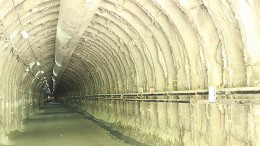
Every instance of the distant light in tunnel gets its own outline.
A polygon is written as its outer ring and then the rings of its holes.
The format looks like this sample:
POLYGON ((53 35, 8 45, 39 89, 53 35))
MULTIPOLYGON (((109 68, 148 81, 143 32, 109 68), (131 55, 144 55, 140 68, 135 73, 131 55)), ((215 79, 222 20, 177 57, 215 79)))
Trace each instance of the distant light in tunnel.
POLYGON ((41 71, 42 75, 44 72, 45 71, 41 71))
POLYGON ((29 38, 29 34, 25 31, 24 30, 21 32, 24 39, 28 39, 29 38))
POLYGON ((40 62, 38 60, 36 63, 37 66, 40 66, 40 62))
POLYGON ((29 68, 25 68, 27 69, 24 71, 29 72, 29 68))

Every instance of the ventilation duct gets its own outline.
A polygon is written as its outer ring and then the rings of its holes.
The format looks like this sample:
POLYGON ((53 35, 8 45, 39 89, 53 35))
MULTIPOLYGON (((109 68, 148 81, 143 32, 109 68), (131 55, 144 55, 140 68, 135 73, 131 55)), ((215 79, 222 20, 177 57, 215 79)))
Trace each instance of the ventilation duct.
POLYGON ((53 70, 54 78, 54 89, 57 84, 58 84, 63 72, 66 68, 70 59, 72 54, 77 46, 78 42, 80 38, 83 34, 87 26, 89 25, 90 21, 93 17, 95 12, 99 5, 101 1, 102 0, 78 0, 74 1, 68 0, 62 0, 60 6, 60 10, 56 36, 55 53, 55 65, 53 70))

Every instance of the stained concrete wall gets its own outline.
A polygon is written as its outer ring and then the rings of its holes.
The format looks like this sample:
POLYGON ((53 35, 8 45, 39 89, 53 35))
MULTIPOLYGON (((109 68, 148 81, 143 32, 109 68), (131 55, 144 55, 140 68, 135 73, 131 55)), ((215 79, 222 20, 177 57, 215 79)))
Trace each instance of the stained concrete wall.
MULTIPOLYGON (((29 31, 28 27, 30 28, 34 27, 34 33, 38 33, 41 37, 47 31, 39 32, 39 28, 42 22, 47 21, 51 24, 55 24, 58 22, 52 21, 48 21, 47 17, 44 17, 38 21, 34 21, 40 15, 35 15, 35 9, 31 7, 43 2, 13 1, 7 1, 5 0, 0 2, 0 144, 9 144, 8 134, 13 131, 23 129, 23 121, 30 117, 30 115, 34 113, 44 101, 46 96, 44 89, 43 91, 44 83, 44 75, 40 71, 44 70, 46 75, 48 71, 46 69, 52 70, 51 65, 53 65, 53 59, 48 59, 49 55, 52 55, 50 50, 51 45, 46 43, 52 40, 50 38, 35 38, 36 35, 29 31), (27 31, 29 35, 29 39, 23 39, 21 32, 23 30, 27 31), (43 48, 35 50, 39 45, 39 39, 45 44, 43 48), (39 67, 36 62, 41 62, 39 67), (33 26, 39 26, 38 28, 33 26)), ((52 12, 56 9, 55 2, 51 2, 54 7, 52 7, 52 12)), ((39 9, 44 9, 46 5, 42 5, 39 9)), ((59 15, 55 13, 53 18, 55 21, 55 16, 59 15)), ((50 24, 48 32, 51 30, 50 24)))
MULTIPOLYGON (((254 113, 258 111, 259 105, 247 104, 203 104, 194 100, 192 103, 179 103, 157 102, 133 101, 106 99, 87 99, 73 98, 67 101, 68 104, 78 108, 87 114, 89 114, 97 119, 110 125, 124 134, 145 143, 152 145, 164 145, 166 146, 171 145, 178 146, 182 145, 189 146, 202 146, 237 145, 243 145, 245 146, 258 145, 259 141, 256 137, 259 137, 259 132, 257 132, 258 127, 255 127, 254 123, 259 123, 259 115, 254 113)), ((250 98, 254 96, 246 96, 250 98)))
POLYGON ((30 76, 30 75, 23 70, 23 65, 19 62, 18 62, 9 49, 12 47, 8 46, 5 50, 1 50, 0 57, 1 58, 0 65, 1 70, 0 75, 0 144, 8 144, 8 139, 7 135, 11 132, 17 130, 22 130, 23 126, 23 121, 31 115, 39 106, 39 100, 40 100, 34 90, 35 83, 30 76))
MULTIPOLYGON (((59 15, 60 0, 1 0, 0 5, 0 91, 1 115, 0 140, 5 139, 7 133, 20 127, 22 119, 27 118, 45 99, 47 95, 53 92, 50 88, 54 86, 57 97, 70 97, 110 93, 155 92, 153 91, 165 92, 179 90, 188 90, 207 89, 210 85, 219 88, 258 87, 260 82, 260 56, 260 30, 259 26, 260 18, 260 6, 259 1, 245 0, 224 0, 220 1, 210 0, 102 0, 91 21, 80 38, 68 64, 61 77, 59 84, 53 84, 53 70, 55 63, 55 49, 57 26, 59 15), (29 39, 24 39, 21 34, 22 29, 29 33, 29 39)), ((106 113, 110 106, 109 101, 103 101, 99 98, 98 103, 103 102, 101 107, 96 106, 92 109, 90 100, 85 102, 86 106, 82 106, 92 115, 109 123, 117 123, 126 120, 121 112, 126 112, 132 114, 138 114, 137 124, 133 123, 132 129, 136 129, 141 122, 145 129, 138 128, 142 132, 130 132, 130 134, 149 135, 149 130, 143 122, 148 123, 152 121, 151 125, 156 126, 151 133, 157 135, 159 139, 180 143, 185 142, 214 144, 218 142, 228 145, 237 143, 241 145, 245 143, 253 145, 260 145, 259 138, 259 106, 254 104, 243 105, 229 104, 221 105, 213 104, 209 105, 205 104, 200 105, 168 103, 148 103, 139 102, 127 103, 113 103, 114 112, 106 113), (118 122, 113 122, 100 115, 114 114, 118 122), (177 138, 168 138, 167 130, 174 134, 177 138), (128 111, 133 105, 135 113, 128 111), (165 129, 170 126, 177 130, 177 134, 170 128, 165 129), (149 112, 145 107, 152 107, 149 112), (190 137, 195 140, 189 142, 190 137), (220 137, 221 133, 224 138, 220 137)), ((235 95, 222 98, 232 99, 243 98, 258 99, 258 96, 248 96, 242 97, 235 95)), ((115 124, 119 127, 128 127, 121 124, 115 124)), ((142 139, 142 135, 134 137, 142 139)), ((152 136, 146 136, 148 141, 152 136)), ((161 140, 153 140, 157 143, 161 140)))

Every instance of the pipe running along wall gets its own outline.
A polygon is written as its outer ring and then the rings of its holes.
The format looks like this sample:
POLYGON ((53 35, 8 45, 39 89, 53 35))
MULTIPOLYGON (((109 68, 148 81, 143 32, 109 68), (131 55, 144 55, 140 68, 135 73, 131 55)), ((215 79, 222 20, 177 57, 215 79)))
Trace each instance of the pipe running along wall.
MULTIPOLYGON (((151 102, 142 102, 141 97, 135 96, 133 101, 96 98, 80 98, 86 95, 107 94, 147 93, 160 92, 199 90, 214 86, 218 89, 248 87, 259 87, 260 79, 260 43, 260 2, 251 0, 151 0, 112 0, 92 1, 97 11, 91 11, 94 9, 83 9, 89 6, 86 1, 50 0, 14 0, 14 6, 11 0, 0 0, 0 7, 0 143, 3 143, 10 131, 22 129, 22 121, 31 115, 48 95, 46 91, 49 87, 56 86, 55 94, 60 100, 76 107, 98 119, 117 127, 120 131, 139 140, 155 145, 260 145, 260 106, 257 102, 238 104, 231 102, 227 104, 206 103, 200 104, 195 102, 208 97, 200 95, 193 95, 185 96, 179 95, 158 97, 154 96, 146 97, 155 101, 163 99, 174 100, 190 99, 191 103, 151 102), (24 39, 21 34, 22 29, 29 33, 29 39, 24 39), (93 17, 88 17, 88 11, 93 17), (36 61, 40 62, 39 67, 36 61), (52 83, 54 78, 56 83, 52 83)), ((225 94, 217 96, 221 101, 228 100, 257 100, 259 95, 250 94, 242 95, 225 94)))
POLYGON ((219 102, 209 104, 203 101, 208 97, 199 94, 186 96, 182 95, 174 96, 170 95, 164 96, 142 96, 142 93, 162 92, 207 89, 210 85, 218 88, 258 87, 258 65, 250 61, 260 62, 256 57, 260 52, 256 49, 259 44, 255 41, 250 41, 246 38, 253 38, 257 40, 259 29, 256 25, 259 21, 259 4, 255 2, 220 1, 208 0, 195 0, 191 1, 183 0, 164 1, 158 0, 104 0, 95 15, 79 42, 78 47, 75 51, 68 66, 68 72, 64 72, 62 83, 57 92, 63 102, 78 108, 83 112, 111 125, 123 133, 136 139, 154 145, 258 145, 260 141, 256 138, 260 134, 257 129, 259 124, 259 103, 257 99, 258 95, 249 94, 245 95, 238 95, 228 94, 218 95, 219 102), (126 97, 121 98, 103 98, 99 97, 86 98, 85 95, 107 94, 127 95, 127 93, 135 93, 140 95, 130 99, 126 97), (252 98, 253 102, 247 102, 252 98))

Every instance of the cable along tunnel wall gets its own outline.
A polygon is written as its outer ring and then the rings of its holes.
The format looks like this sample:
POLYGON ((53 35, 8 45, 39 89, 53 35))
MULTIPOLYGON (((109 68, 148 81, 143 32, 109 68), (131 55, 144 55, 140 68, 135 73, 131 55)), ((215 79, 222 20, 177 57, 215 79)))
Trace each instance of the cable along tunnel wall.
POLYGON ((259 88, 232 88, 228 89, 221 89, 217 90, 217 98, 215 102, 208 102, 208 90, 180 91, 172 92, 138 93, 112 94, 106 94, 71 97, 64 97, 59 99, 63 103, 76 108, 80 111, 97 119, 109 125, 126 135, 134 138, 142 142, 152 145, 177 145, 211 145, 215 146, 222 145, 253 145, 257 143, 257 138, 259 134, 253 127, 255 123, 260 123, 259 118, 254 115, 258 112, 260 100, 255 98, 259 93, 259 88))
MULTIPOLYGON (((259 145, 259 106, 257 102, 250 102, 250 99, 258 99, 258 94, 236 95, 220 95, 220 97, 230 99, 224 104, 220 102, 211 104, 196 102, 198 98, 207 99, 206 95, 178 96, 179 100, 188 97, 190 103, 166 102, 147 102, 141 100, 90 98, 74 98, 74 96, 82 97, 88 94, 116 94, 137 92, 189 90, 203 89, 213 85, 218 88, 245 87, 259 86, 259 51, 257 41, 250 41, 246 38, 258 38, 259 27, 254 26, 259 22, 256 7, 249 2, 242 1, 238 3, 234 1, 227 3, 222 3, 218 1, 187 1, 181 0, 165 1, 154 1, 150 2, 138 0, 128 1, 107 0, 102 2, 91 23, 79 43, 68 66, 69 70, 62 78, 60 87, 56 90, 69 99, 68 104, 73 105, 96 118, 113 125, 122 132, 139 140, 156 145, 259 145), (250 103, 238 104, 244 97, 250 103), (250 21, 252 26, 246 24, 250 21)), ((158 99, 167 97, 151 96, 158 99)), ((177 98, 170 96, 166 98, 177 98)))
MULTIPOLYGON (((188 90, 204 89, 211 85, 220 88, 243 87, 259 87, 260 74, 259 23, 260 14, 259 1, 233 0, 226 1, 206 0, 116 0, 102 0, 88 27, 80 29, 85 32, 77 37, 77 46, 72 54, 69 62, 66 61, 66 67, 57 86, 57 92, 66 97, 79 96, 102 93, 108 94, 115 93, 119 94, 124 93, 138 92, 188 90)), ((50 86, 54 76, 53 69, 55 65, 55 50, 57 26, 59 19, 59 12, 60 0, 1 0, 0 5, 0 106, 0 144, 10 131, 21 129, 23 120, 30 116, 46 96, 43 91, 45 78, 46 77, 50 86), (21 31, 27 31, 29 38, 25 39, 21 36, 21 31), (40 61, 40 67, 36 63, 40 61), (16 9, 12 6, 13 1, 16 9)), ((113 123, 123 130, 123 128, 130 128, 125 132, 139 139, 152 143, 165 144, 170 143, 181 144, 208 145, 212 144, 219 145, 260 145, 259 132, 259 105, 254 103, 240 104, 230 102, 233 104, 197 104, 197 102, 185 103, 161 102, 150 102, 119 100, 107 100, 95 99, 77 99, 74 103, 87 111, 96 117, 109 123, 113 123), (127 124, 127 118, 133 125, 127 124)), ((241 98, 251 99, 257 99, 259 95, 220 95, 226 98, 235 101, 241 98)), ((198 96, 186 96, 194 100, 198 96)))

